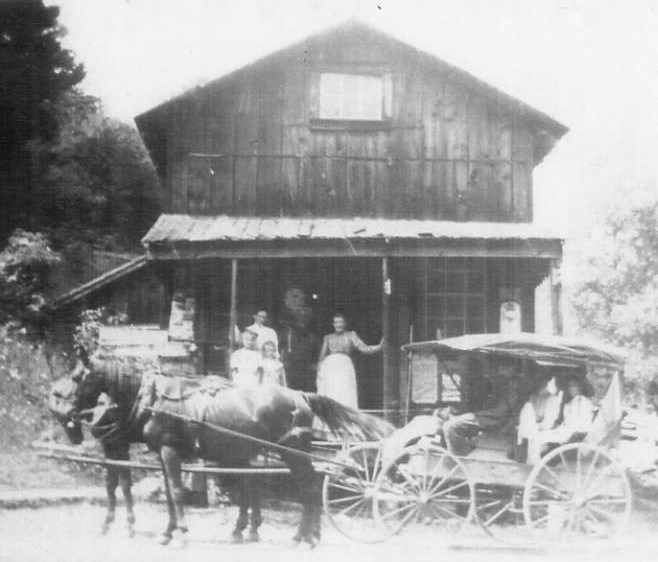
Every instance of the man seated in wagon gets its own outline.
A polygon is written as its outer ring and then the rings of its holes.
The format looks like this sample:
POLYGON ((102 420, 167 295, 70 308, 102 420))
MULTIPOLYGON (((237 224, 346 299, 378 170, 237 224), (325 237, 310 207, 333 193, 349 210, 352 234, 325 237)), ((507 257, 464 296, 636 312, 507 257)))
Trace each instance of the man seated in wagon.
POLYGON ((450 406, 437 409, 430 415, 416 416, 411 422, 388 438, 384 450, 384 458, 388 453, 394 454, 397 449, 418 440, 422 436, 442 435, 446 446, 453 454, 468 455, 477 445, 477 437, 484 432, 501 436, 508 444, 508 450, 512 449, 512 436, 516 427, 521 406, 523 402, 521 397, 529 394, 523 390, 522 362, 512 358, 489 358, 489 360, 470 365, 471 372, 463 377, 461 392, 465 398, 463 403, 473 411, 458 413, 458 407, 450 406))
POLYGON ((499 358, 489 364, 490 374, 484 376, 484 380, 490 383, 490 392, 486 392, 480 407, 472 411, 454 415, 449 410, 439 410, 438 416, 445 419, 441 425, 443 436, 446 446, 454 455, 467 455, 475 448, 477 436, 483 432, 510 435, 513 431, 516 425, 521 404, 522 386, 522 373, 521 362, 511 359, 499 358))

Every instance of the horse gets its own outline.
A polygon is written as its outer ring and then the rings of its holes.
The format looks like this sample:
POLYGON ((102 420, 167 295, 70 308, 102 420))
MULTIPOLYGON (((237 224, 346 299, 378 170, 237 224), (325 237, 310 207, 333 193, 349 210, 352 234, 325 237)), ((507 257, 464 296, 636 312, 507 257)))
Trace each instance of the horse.
MULTIPOLYGON (((129 452, 132 444, 143 442, 142 432, 143 422, 139 424, 133 416, 132 404, 141 383, 141 374, 127 377, 121 375, 120 371, 115 369, 113 398, 104 399, 100 394, 99 399, 84 412, 76 410, 76 392, 78 383, 84 371, 89 369, 89 364, 80 362, 76 367, 71 376, 61 378, 54 382, 50 391, 48 406, 55 419, 61 423, 71 443, 78 446, 83 440, 82 422, 89 416, 92 435, 101 442, 105 460, 126 461, 130 460, 129 452)), ((129 537, 134 536, 135 515, 131 473, 129 468, 107 465, 105 472, 105 485, 108 499, 106 512, 101 528, 101 535, 106 535, 115 519, 117 501, 116 490, 120 485, 124 498, 127 514, 127 532, 129 537)))
MULTIPOLYGON (((81 412, 93 407, 101 393, 106 393, 116 403, 123 402, 122 411, 132 412, 124 422, 141 427, 141 437, 158 456, 164 476, 169 518, 160 543, 168 545, 177 530, 184 544, 188 529, 183 504, 182 461, 191 458, 199 458, 217 463, 221 466, 244 467, 264 447, 248 438, 253 438, 287 447, 280 454, 298 485, 302 514, 294 540, 315 546, 320 539, 321 495, 316 472, 310 458, 296 453, 310 451, 312 421, 316 415, 333 433, 357 435, 362 439, 378 440, 389 435, 394 426, 376 418, 349 408, 327 397, 272 385, 249 388, 229 388, 210 392, 194 388, 188 392, 183 384, 179 393, 156 392, 141 380, 138 391, 133 391, 128 400, 117 381, 117 374, 93 364, 91 369, 81 371, 71 381, 74 397, 67 413, 74 426, 81 412), (217 427, 234 432, 244 437, 217 431, 217 427)), ((242 495, 240 514, 232 534, 237 543, 248 523, 246 505, 253 498, 256 487, 250 485, 251 493, 242 495)), ((259 510, 255 507, 252 511, 251 533, 256 539, 260 519, 259 510)))

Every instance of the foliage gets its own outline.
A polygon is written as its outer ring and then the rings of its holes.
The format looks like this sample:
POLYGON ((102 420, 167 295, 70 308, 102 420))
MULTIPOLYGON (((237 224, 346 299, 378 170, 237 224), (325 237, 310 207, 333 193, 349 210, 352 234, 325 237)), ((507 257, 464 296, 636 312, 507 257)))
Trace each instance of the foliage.
POLYGON ((48 354, 43 343, 36 344, 21 333, 0 324, 0 426, 2 430, 0 434, 2 445, 17 445, 25 442, 28 438, 33 439, 51 423, 47 407, 48 392, 51 381, 63 371, 51 372, 51 365, 46 358, 48 354))
POLYGON ((110 325, 114 326, 126 323, 127 319, 124 315, 120 314, 115 315, 110 313, 106 307, 102 307, 95 309, 88 309, 81 312, 79 317, 80 323, 75 327, 73 335, 74 345, 78 353, 90 357, 98 348, 100 331, 101 327, 110 325))
POLYGON ((76 255, 84 254, 85 246, 107 250, 123 250, 134 249, 145 232, 153 224, 160 210, 157 176, 137 131, 132 127, 104 116, 98 100, 92 97, 73 92, 64 97, 60 105, 61 133, 48 150, 48 173, 44 180, 43 199, 49 210, 45 223, 57 247, 61 247, 68 259, 74 260, 76 255))
POLYGON ((84 78, 84 68, 75 62, 72 53, 62 47, 60 41, 64 31, 57 21, 60 8, 44 5, 42 0, 3 0, 0 4, 0 143, 4 154, 0 161, 0 240, 4 240, 17 226, 27 227, 31 224, 38 224, 41 206, 37 188, 41 164, 35 147, 38 143, 50 141, 55 138, 59 130, 57 105, 63 94, 69 91, 84 78))
POLYGON ((626 206, 621 205, 609 212, 603 224, 575 249, 575 260, 578 265, 573 273, 574 281, 573 294, 571 300, 578 322, 583 330, 630 351, 626 374, 640 387, 658 373, 658 200, 654 195, 652 200, 635 202, 626 206))
POLYGON ((43 234, 27 232, 18 228, 10 238, 6 247, 0 254, 0 319, 4 322, 11 321, 19 323, 39 323, 46 304, 44 293, 48 286, 48 279, 53 266, 60 261, 59 255, 50 248, 48 240, 43 234))

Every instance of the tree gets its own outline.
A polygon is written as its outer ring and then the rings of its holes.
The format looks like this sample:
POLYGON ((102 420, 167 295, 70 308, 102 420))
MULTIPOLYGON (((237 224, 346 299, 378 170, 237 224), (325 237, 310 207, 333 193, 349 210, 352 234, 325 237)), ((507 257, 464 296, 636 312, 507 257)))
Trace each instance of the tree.
POLYGON ((84 256, 91 249, 122 251, 139 249, 139 241, 158 216, 161 208, 158 179, 142 140, 134 128, 104 116, 98 99, 73 91, 63 97, 59 105, 60 133, 53 143, 46 147, 48 166, 44 179, 41 198, 48 209, 43 218, 42 227, 49 233, 55 248, 62 251, 69 261, 76 261, 75 254, 84 256))
POLYGON ((57 104, 84 76, 83 66, 76 63, 71 52, 63 48, 60 41, 64 31, 57 21, 60 8, 44 5, 42 0, 1 0, 0 6, 0 101, 0 242, 5 240, 16 226, 38 226, 42 208, 38 190, 41 167, 39 151, 34 149, 39 143, 51 141, 58 134, 57 104))
POLYGON ((579 264, 573 272, 572 306, 581 329, 626 349, 631 353, 627 366, 627 375, 642 385, 658 372, 658 200, 653 189, 651 199, 631 202, 628 206, 621 205, 609 212, 598 230, 592 231, 588 239, 581 241, 570 261, 579 264))

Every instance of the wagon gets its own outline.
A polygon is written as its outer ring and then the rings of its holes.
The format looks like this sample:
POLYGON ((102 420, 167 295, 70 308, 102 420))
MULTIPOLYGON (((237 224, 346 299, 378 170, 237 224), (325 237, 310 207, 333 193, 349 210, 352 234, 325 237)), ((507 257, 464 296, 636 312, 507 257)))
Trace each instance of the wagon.
POLYGON ((496 539, 510 544, 558 542, 610 538, 623 532, 631 514, 631 494, 629 482, 616 450, 622 417, 621 400, 623 355, 618 351, 592 342, 531 334, 480 334, 409 344, 402 348, 407 355, 407 409, 450 407, 464 411, 475 411, 496 380, 494 372, 502 357, 519 363, 523 374, 547 368, 556 379, 558 389, 564 388, 566 378, 578 377, 593 390, 592 403, 596 406, 590 431, 579 440, 556 446, 534 463, 524 459, 515 434, 517 419, 510 420, 511 430, 480 433, 471 453, 457 456, 447 449, 439 431, 434 430, 431 415, 419 419, 430 427, 416 432, 398 446, 386 442, 361 444, 345 450, 339 458, 349 466, 326 474, 322 493, 327 517, 340 532, 356 540, 370 542, 381 541, 401 531, 440 530, 452 537, 475 524, 496 539))

